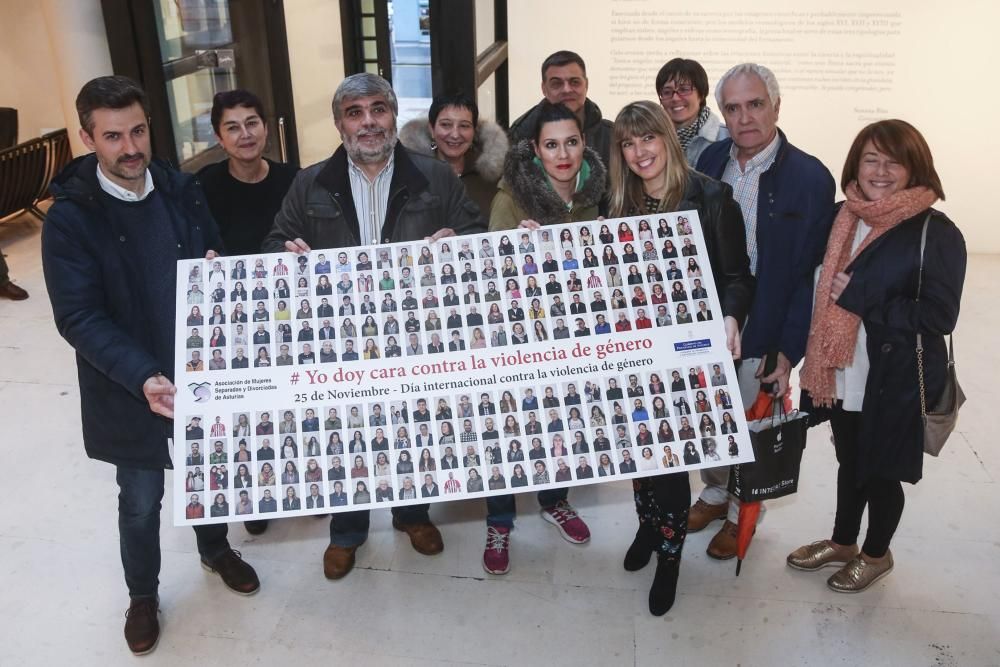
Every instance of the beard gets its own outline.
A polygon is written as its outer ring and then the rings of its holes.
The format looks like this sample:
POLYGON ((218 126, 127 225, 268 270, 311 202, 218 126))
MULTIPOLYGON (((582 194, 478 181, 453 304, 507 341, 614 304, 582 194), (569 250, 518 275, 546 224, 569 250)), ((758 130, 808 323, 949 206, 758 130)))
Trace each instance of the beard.
POLYGON ((341 134, 346 149, 353 162, 360 164, 378 164, 386 161, 393 151, 397 142, 397 132, 394 124, 390 129, 384 129, 380 127, 360 130, 357 134, 341 134), (369 147, 361 145, 361 138, 372 137, 383 137, 381 145, 374 147, 369 147))

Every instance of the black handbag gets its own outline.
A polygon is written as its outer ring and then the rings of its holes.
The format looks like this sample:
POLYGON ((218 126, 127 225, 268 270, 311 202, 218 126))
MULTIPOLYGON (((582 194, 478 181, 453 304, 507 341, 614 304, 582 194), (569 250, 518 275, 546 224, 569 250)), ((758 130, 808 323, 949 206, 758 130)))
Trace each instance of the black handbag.
MULTIPOLYGON (((966 397, 958 381, 955 366, 953 343, 953 338, 949 335, 949 351, 944 389, 936 405, 928 412, 926 401, 922 335, 917 332, 916 341, 916 350, 921 413, 923 424, 924 452, 932 456, 938 456, 956 425, 960 408, 964 404, 966 397)), ((928 214, 923 226, 920 246, 921 256, 918 282, 917 301, 919 301, 924 262, 924 255, 930 214, 928 214)))
POLYGON ((796 411, 786 414, 781 409, 775 417, 762 419, 748 424, 749 434, 755 457, 755 462, 733 465, 729 478, 728 491, 744 502, 754 502, 778 498, 797 492, 802 453, 806 443, 807 413, 796 411))

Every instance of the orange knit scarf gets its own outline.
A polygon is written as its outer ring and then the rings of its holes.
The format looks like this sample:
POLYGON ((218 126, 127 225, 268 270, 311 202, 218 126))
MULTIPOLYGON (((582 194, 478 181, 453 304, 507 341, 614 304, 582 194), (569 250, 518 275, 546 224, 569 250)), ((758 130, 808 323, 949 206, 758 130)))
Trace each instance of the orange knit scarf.
POLYGON ((835 219, 829 238, 816 291, 814 310, 800 382, 803 389, 809 392, 815 405, 830 406, 836 396, 836 369, 848 367, 852 363, 861 317, 836 305, 831 296, 831 290, 834 277, 845 269, 855 257, 877 239, 904 221, 927 209, 937 200, 936 194, 928 188, 916 187, 903 190, 881 200, 871 201, 865 199, 857 183, 852 181, 845 189, 846 200, 835 219), (859 219, 863 220, 871 229, 855 252, 851 251, 859 219))

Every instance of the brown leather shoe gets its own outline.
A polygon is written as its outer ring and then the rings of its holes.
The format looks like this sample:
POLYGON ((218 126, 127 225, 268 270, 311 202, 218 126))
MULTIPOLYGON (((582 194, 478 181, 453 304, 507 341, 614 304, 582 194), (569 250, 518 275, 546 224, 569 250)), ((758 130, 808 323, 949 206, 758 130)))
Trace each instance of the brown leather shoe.
POLYGON ((728 502, 716 505, 708 504, 699 498, 694 505, 690 508, 687 527, 688 533, 697 532, 703 529, 711 522, 718 519, 723 519, 727 516, 729 504, 728 502))
POLYGON ((323 562, 324 574, 327 579, 334 580, 340 579, 347 575, 353 568, 355 563, 355 554, 358 546, 346 547, 342 547, 334 545, 329 545, 326 550, 323 557, 323 562))
POLYGON ((8 281, 0 286, 0 297, 18 301, 27 299, 29 296, 27 292, 22 288, 16 285, 12 282, 8 281))
POLYGON ((145 597, 131 600, 129 608, 126 613, 126 620, 124 628, 124 634, 130 651, 136 655, 144 655, 154 651, 159 638, 160 630, 158 619, 158 601, 156 597, 145 597))
POLYGON ((394 529, 407 533, 410 538, 411 544, 416 551, 424 555, 435 555, 443 551, 443 539, 438 529, 431 522, 412 524, 402 524, 394 517, 392 523, 394 529))
POLYGON ((259 580, 254 569, 242 559, 241 552, 230 549, 210 562, 202 558, 201 563, 203 568, 210 572, 217 573, 229 589, 241 595, 251 595, 257 592, 260 587, 259 580))
POLYGON ((737 541, 738 525, 726 520, 717 534, 712 538, 707 549, 707 555, 718 560, 728 560, 734 558, 737 554, 737 541))

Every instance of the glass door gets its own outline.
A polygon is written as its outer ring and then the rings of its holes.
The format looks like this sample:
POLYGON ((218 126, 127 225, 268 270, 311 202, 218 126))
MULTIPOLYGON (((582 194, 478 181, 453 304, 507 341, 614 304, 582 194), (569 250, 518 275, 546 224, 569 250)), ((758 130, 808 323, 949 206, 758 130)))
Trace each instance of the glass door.
POLYGON ((236 71, 236 49, 229 0, 157 0, 153 3, 175 149, 179 162, 184 164, 199 156, 214 161, 221 159, 220 149, 211 151, 218 143, 209 118, 215 93, 240 87, 236 71))
POLYGON ((270 137, 265 153, 272 160, 298 163, 284 7, 282 0, 101 0, 114 72, 129 76, 145 87, 151 107, 150 115, 154 153, 190 172, 226 158, 211 127, 210 115, 214 94, 239 87, 254 92, 263 102, 270 137))

